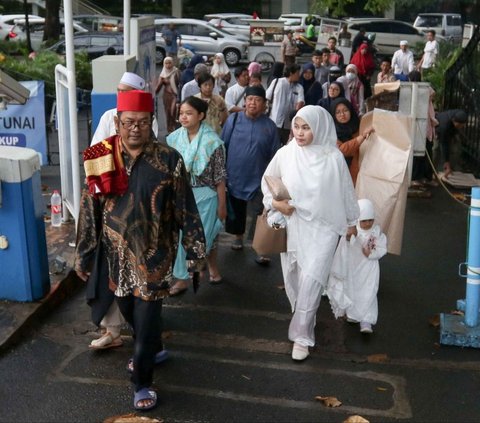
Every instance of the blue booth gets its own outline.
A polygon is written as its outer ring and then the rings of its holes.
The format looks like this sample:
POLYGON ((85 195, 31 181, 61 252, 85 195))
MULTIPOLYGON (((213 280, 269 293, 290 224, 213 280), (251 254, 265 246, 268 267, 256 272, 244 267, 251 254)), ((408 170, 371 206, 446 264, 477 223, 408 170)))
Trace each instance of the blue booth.
POLYGON ((35 301, 49 293, 50 285, 45 228, 44 223, 44 206, 41 194, 40 171, 40 159, 37 152, 29 148, 0 146, 0 294, 0 298, 18 301, 35 301))

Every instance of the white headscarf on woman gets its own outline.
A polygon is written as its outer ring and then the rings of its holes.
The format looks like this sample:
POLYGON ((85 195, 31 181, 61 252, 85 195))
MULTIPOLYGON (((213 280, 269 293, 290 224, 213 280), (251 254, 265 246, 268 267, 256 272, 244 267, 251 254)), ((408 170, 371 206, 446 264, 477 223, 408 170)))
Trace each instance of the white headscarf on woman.
POLYGON ((349 172, 344 158, 336 145, 337 138, 333 119, 329 113, 321 107, 308 105, 300 109, 292 120, 292 127, 298 117, 302 119, 309 125, 314 136, 312 143, 305 146, 299 146, 294 138, 285 148, 288 152, 291 165, 282 176, 282 180, 286 185, 293 200, 299 217, 314 224, 326 225, 342 236, 347 230, 347 220, 352 221, 345 206, 353 202, 354 211, 358 216, 358 208, 349 172), (346 173, 349 177, 345 178, 346 173))
POLYGON ((174 66, 169 70, 166 69, 165 64, 168 62, 174 63, 172 57, 168 56, 164 58, 162 72, 161 70, 160 77, 162 78, 169 79, 170 85, 174 93, 177 94, 178 89, 177 84, 175 80, 175 75, 178 69, 174 66))
POLYGON ((230 71, 225 61, 225 59, 223 53, 216 53, 214 58, 220 57, 221 59, 220 64, 217 64, 215 60, 214 61, 213 65, 210 72, 213 77, 216 78, 221 74, 221 75, 225 75, 229 73, 230 71))

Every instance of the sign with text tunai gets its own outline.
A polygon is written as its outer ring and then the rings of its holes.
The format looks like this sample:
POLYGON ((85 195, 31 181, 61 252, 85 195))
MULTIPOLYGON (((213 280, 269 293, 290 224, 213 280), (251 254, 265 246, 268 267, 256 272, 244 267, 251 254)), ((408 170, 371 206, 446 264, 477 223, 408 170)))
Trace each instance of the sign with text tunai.
POLYGON ((45 118, 44 85, 44 81, 21 81, 20 83, 30 91, 30 97, 24 105, 15 105, 9 104, 7 110, 0 110, 0 146, 27 147, 33 149, 40 155, 42 164, 47 164, 47 142, 45 118))

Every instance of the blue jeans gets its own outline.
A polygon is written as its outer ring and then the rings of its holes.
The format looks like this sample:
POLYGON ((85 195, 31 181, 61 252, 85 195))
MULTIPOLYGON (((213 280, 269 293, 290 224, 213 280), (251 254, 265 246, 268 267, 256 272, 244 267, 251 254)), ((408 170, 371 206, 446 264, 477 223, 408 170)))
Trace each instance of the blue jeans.
POLYGON ((398 79, 396 80, 405 81, 409 81, 408 75, 404 75, 403 73, 401 74, 394 74, 394 76, 398 79))

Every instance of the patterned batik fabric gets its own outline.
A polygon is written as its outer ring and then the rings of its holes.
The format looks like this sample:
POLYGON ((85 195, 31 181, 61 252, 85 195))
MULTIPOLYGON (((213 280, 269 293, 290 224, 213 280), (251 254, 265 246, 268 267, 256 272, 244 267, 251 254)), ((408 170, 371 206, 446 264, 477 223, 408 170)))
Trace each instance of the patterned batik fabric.
POLYGON ((179 230, 183 231, 182 244, 186 251, 188 260, 203 260, 205 256, 205 241, 204 232, 193 195, 182 159, 178 152, 164 144, 150 142, 132 165, 128 179, 128 189, 124 195, 97 195, 89 193, 87 189, 83 190, 77 234, 76 270, 85 272, 90 270, 92 253, 95 249, 101 232, 108 260, 110 284, 116 295, 122 297, 132 294, 145 300, 157 300, 166 295, 166 287, 172 278, 172 267, 175 260, 179 237, 179 230))

